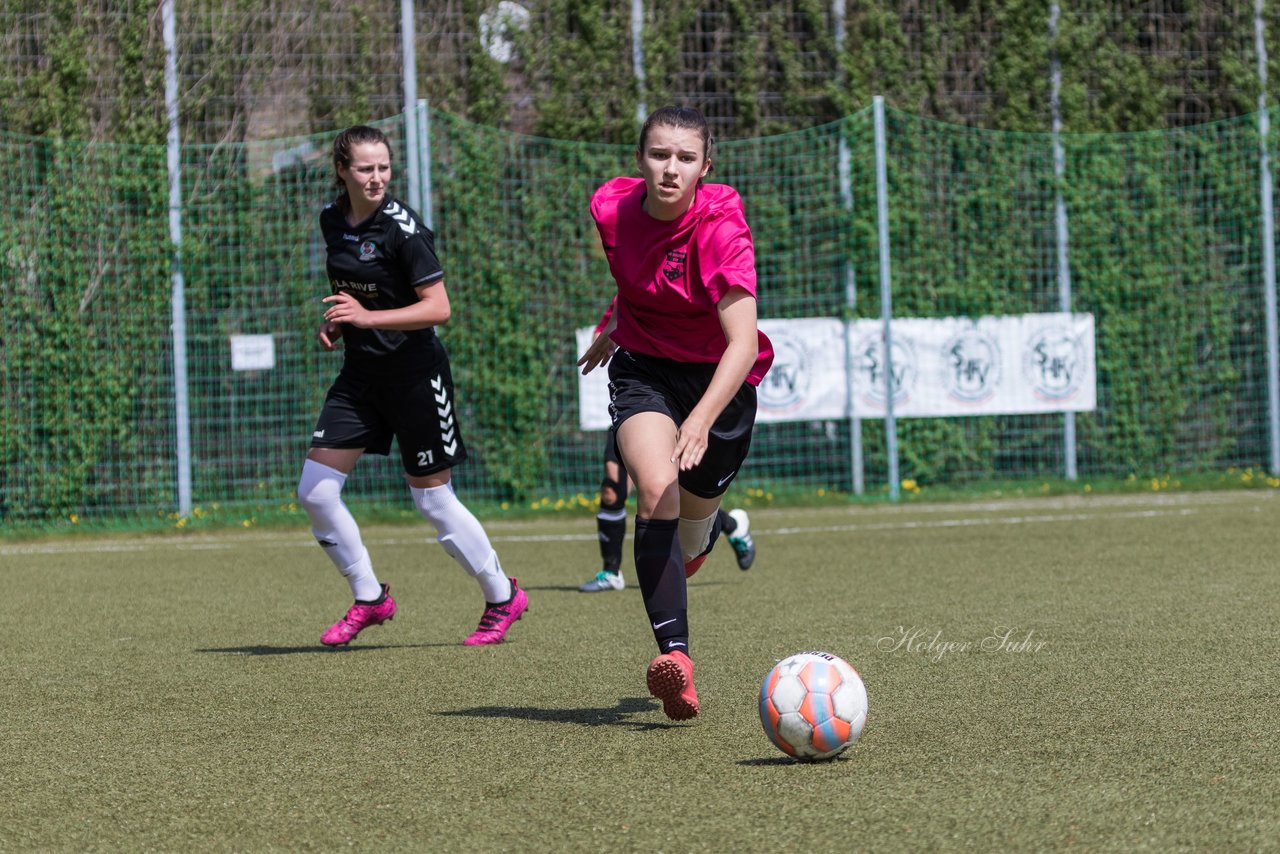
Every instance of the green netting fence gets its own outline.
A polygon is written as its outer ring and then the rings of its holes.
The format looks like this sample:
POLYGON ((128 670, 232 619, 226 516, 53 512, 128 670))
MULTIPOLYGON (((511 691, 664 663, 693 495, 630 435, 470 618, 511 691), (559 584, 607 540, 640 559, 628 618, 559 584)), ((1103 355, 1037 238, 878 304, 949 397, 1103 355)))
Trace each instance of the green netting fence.
MULTIPOLYGON (((202 507, 289 505, 316 414, 341 357, 321 350, 314 337, 326 285, 316 214, 333 193, 327 136, 181 149, 181 253, 170 240, 166 149, 0 136, 14 179, 10 202, 0 212, 7 247, 0 254, 4 407, 0 409, 0 518, 10 523, 75 517, 111 519, 177 513, 179 472, 189 464, 191 500, 202 507), (190 456, 180 460, 175 403, 173 308, 175 258, 184 284, 190 456), (271 370, 232 371, 229 338, 237 334, 272 335, 276 361, 271 370)), ((1055 178, 1052 136, 984 131, 931 121, 890 109, 887 113, 888 228, 894 317, 955 317, 1058 311, 1062 295, 1054 212, 1059 192, 1068 216, 1071 311, 1093 313, 1097 328, 1098 409, 1075 417, 1079 477, 1143 476, 1271 465, 1257 116, 1173 131, 1063 136, 1065 175, 1055 178)), ((455 313, 441 335, 451 351, 470 460, 455 473, 460 488, 477 499, 516 503, 596 491, 602 434, 579 429, 573 329, 595 323, 612 289, 587 210, 589 195, 603 179, 633 172, 632 148, 538 139, 474 125, 433 110, 419 146, 430 177, 430 209, 455 313)), ((872 112, 810 130, 718 144, 712 180, 731 182, 742 193, 756 240, 762 318, 879 318, 881 290, 872 112)), ((900 477, 922 484, 1059 477, 1066 453, 1063 415, 899 419, 895 427, 900 477)), ((891 469, 883 420, 762 423, 738 488, 852 491, 862 478, 868 492, 883 491, 891 469)), ((401 500, 405 489, 395 456, 364 461, 349 493, 375 500, 401 500)), ((383 122, 403 167, 405 128, 400 118, 383 122)), ((392 190, 408 199, 403 168, 392 190)))

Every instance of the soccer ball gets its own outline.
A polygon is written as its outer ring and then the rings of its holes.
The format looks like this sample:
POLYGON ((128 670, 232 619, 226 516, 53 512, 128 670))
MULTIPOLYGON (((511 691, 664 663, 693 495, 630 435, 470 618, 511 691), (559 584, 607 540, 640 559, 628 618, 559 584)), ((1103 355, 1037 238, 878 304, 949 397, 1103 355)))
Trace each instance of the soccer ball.
POLYGON ((867 717, 868 703, 864 683, 855 669, 841 658, 830 653, 814 651, 798 653, 784 659, 771 669, 762 684, 759 697, 759 715, 767 737, 783 752, 801 761, 823 760, 835 757, 855 742, 861 734, 867 717))

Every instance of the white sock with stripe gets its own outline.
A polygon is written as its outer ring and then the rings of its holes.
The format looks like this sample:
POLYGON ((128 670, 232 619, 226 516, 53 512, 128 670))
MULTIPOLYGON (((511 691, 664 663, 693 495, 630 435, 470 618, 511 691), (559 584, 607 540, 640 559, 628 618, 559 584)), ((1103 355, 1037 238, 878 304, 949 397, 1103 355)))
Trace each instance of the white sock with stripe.
POLYGON ((363 544, 359 527, 340 496, 347 475, 308 458, 304 464, 297 491, 299 502, 309 517, 313 535, 329 558, 348 581, 354 599, 372 602, 382 595, 381 585, 372 567, 369 555, 363 544))
POLYGON ((487 603, 505 603, 513 595, 510 581, 503 571, 497 556, 483 527, 470 511, 457 499, 451 484, 426 489, 411 487, 413 499, 421 514, 436 528, 440 545, 480 584, 487 603))

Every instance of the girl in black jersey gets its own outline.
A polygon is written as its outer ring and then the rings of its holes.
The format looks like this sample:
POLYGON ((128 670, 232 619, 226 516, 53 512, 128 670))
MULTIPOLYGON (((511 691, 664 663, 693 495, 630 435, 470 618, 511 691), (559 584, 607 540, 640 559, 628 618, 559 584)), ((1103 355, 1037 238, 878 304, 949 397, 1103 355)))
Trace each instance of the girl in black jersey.
POLYGON ((388 585, 378 581, 357 525, 341 498, 343 484, 363 452, 388 455, 395 436, 415 505, 437 531, 439 543, 480 585, 487 604, 477 629, 463 641, 469 645, 497 644, 527 608, 527 594, 503 570, 482 525, 454 495, 450 469, 467 457, 458 427, 448 355, 433 329, 450 319, 450 304, 432 235, 415 213, 386 193, 391 174, 390 145, 381 130, 357 125, 340 133, 333 144, 333 159, 340 196, 320 213, 331 291, 317 336, 325 349, 332 351, 345 341, 343 367, 327 395, 300 478, 297 497, 310 518, 313 535, 348 582, 355 601, 344 617, 324 631, 321 642, 333 646, 349 643, 363 628, 390 620, 397 610, 388 585))

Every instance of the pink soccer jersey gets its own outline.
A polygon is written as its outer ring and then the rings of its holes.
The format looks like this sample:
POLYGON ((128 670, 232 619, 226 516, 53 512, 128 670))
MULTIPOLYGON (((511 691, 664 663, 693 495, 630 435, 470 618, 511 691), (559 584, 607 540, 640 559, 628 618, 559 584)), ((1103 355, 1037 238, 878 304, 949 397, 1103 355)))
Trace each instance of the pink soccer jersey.
POLYGON ((595 335, 599 335, 607 326, 615 308, 616 302, 616 293, 614 298, 601 317, 594 330, 595 335))
MULTIPOLYGON (((726 184, 702 184, 691 207, 681 218, 673 221, 656 220, 643 210, 644 180, 622 177, 605 182, 592 197, 591 211, 598 228, 612 274, 618 285, 616 328, 611 339, 620 347, 656 357, 687 362, 718 363, 727 346, 716 310, 717 303, 735 286, 757 295, 753 244, 739 194, 726 184)), ((758 330, 759 355, 745 381, 757 386, 774 360, 770 339, 758 330)))

